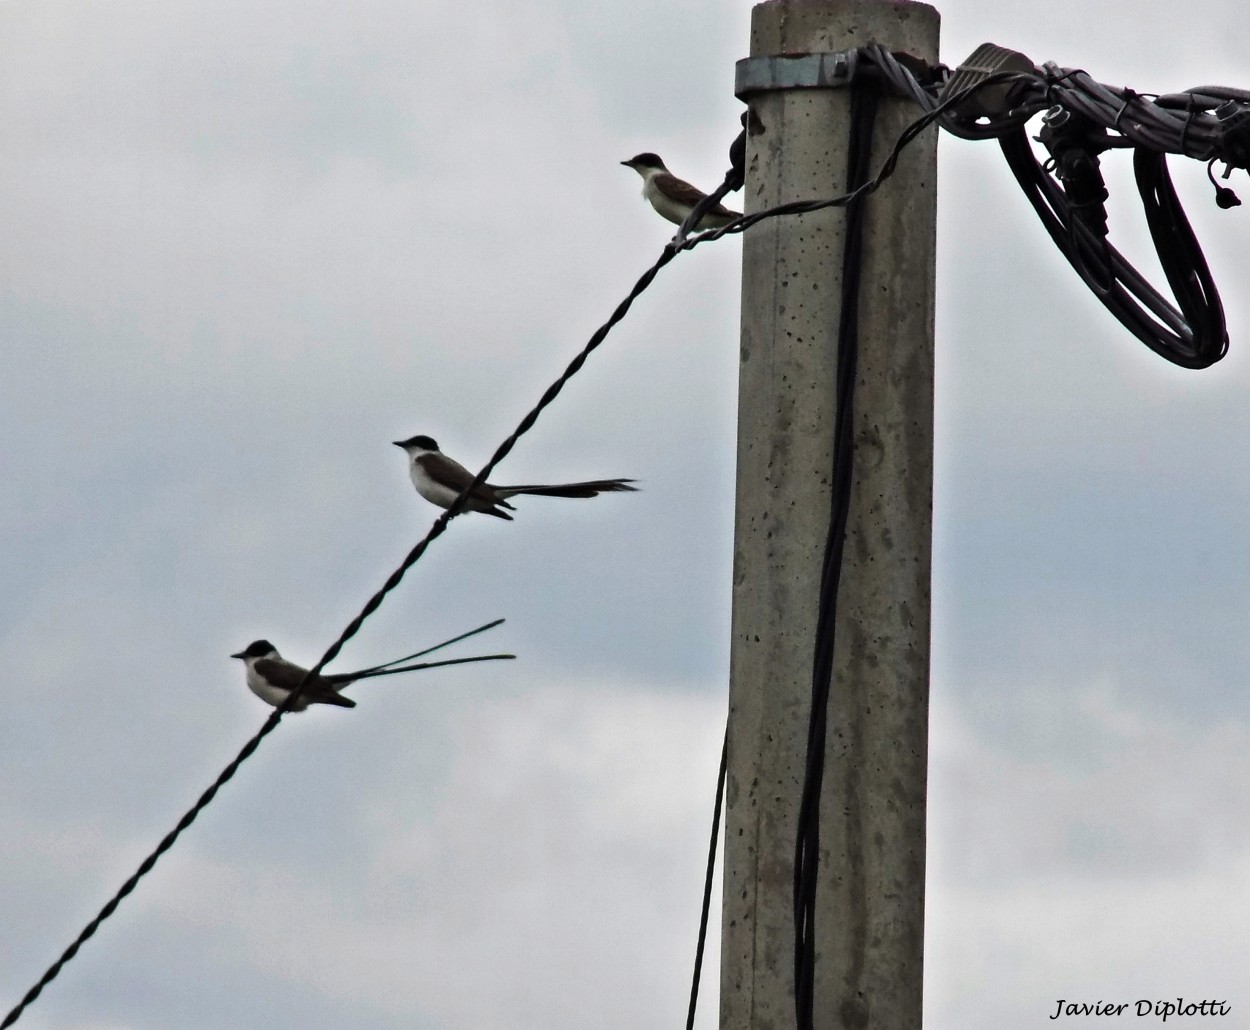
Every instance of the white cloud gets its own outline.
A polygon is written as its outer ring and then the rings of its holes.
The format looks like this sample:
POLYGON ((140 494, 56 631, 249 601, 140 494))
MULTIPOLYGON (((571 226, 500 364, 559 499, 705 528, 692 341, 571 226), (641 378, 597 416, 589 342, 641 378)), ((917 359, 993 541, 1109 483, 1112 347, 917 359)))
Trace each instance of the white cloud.
MULTIPOLYGON (((344 1004, 380 1004, 399 1019, 425 1015, 446 1027, 585 1026, 607 1007, 632 1024, 679 1021, 684 1013, 724 708, 716 699, 638 685, 620 689, 585 681, 529 690, 524 695, 459 709, 454 722, 454 759, 432 804, 396 765, 370 796, 357 798, 364 862, 349 874, 283 866, 246 855, 181 858, 165 883, 149 887, 148 918, 176 927, 178 935, 212 935, 261 981, 278 981, 295 994, 311 992, 344 1004)), ((315 835, 318 817, 310 812, 303 849, 333 846, 315 835)), ((703 1004, 715 1012, 715 960, 710 958, 703 1004)))
POLYGON ((1079 691, 1076 705, 1067 691, 1049 691, 1046 684, 1019 685, 1014 734, 1049 733, 1086 723, 1052 758, 1019 755, 1014 737, 984 737, 949 702, 936 704, 930 782, 930 846, 927 927, 927 1021, 936 1027, 1044 1027, 1060 997, 1081 1001, 1185 997, 1242 997, 1250 986, 1239 947, 1246 934, 1250 834, 1228 805, 1250 788, 1245 758, 1250 731, 1244 723, 1187 725, 1160 716, 1127 692, 1105 682, 1092 682, 1079 691), (1054 701, 1047 709, 1034 702, 1050 694, 1054 701))

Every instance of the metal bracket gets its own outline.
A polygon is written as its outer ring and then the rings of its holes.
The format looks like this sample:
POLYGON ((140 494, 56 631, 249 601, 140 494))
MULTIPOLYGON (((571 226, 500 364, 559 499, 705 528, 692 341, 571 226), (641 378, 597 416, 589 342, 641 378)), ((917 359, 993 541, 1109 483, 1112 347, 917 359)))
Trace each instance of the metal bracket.
POLYGON ((858 64, 858 52, 853 49, 845 51, 773 56, 756 56, 738 60, 735 70, 735 95, 744 101, 753 93, 804 88, 828 89, 847 86, 854 80, 858 64))

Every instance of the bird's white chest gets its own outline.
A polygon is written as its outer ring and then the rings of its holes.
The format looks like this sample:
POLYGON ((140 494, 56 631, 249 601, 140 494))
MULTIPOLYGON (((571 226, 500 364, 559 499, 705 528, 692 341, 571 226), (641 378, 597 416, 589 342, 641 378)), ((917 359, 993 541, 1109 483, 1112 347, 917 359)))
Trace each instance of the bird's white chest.
POLYGON ((249 667, 246 674, 247 685, 254 694, 271 705, 278 705, 285 699, 287 692, 276 688, 271 685, 257 673, 254 668, 249 667))
MULTIPOLYGON (((246 682, 248 687, 254 694, 273 707, 278 707, 285 701, 288 695, 288 691, 274 686, 256 672, 254 668, 249 665, 246 676, 246 682)), ((301 701, 293 707, 292 711, 300 711, 307 707, 307 702, 301 701)))
POLYGON ((449 507, 458 495, 455 491, 434 479, 425 469, 419 458, 413 458, 410 464, 410 478, 418 494, 431 503, 444 508, 449 507))
POLYGON ((660 215, 674 224, 681 225, 692 209, 689 205, 675 201, 655 185, 654 177, 650 177, 644 180, 642 192, 643 196, 660 215))

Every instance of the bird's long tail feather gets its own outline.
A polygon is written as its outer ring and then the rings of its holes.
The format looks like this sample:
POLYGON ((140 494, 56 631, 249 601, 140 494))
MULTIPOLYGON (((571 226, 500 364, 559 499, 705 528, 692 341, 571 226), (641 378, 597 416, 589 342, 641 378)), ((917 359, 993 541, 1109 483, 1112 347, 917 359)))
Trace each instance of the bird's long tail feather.
POLYGON ((354 678, 359 679, 454 665, 488 661, 516 659, 514 654, 495 654, 453 659, 388 668, 382 668, 371 670, 362 674, 357 674, 354 678))
POLYGON ((501 618, 474 629, 412 654, 372 667, 362 670, 354 675, 359 678, 377 673, 381 670, 388 669, 401 663, 413 660, 501 625, 506 620, 501 618))
POLYGON ((498 496, 505 498, 521 494, 575 498, 584 498, 593 497, 606 492, 634 492, 639 489, 631 484, 635 481, 631 479, 610 479, 567 484, 543 485, 494 486, 493 489, 498 496))

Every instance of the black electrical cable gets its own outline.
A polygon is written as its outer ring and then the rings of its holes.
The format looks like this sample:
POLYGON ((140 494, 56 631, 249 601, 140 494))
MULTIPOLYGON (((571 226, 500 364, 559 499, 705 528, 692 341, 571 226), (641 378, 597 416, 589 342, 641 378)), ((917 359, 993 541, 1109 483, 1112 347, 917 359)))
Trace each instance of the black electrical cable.
POLYGON ((699 988, 709 917, 719 830, 727 770, 728 730, 726 726, 722 749, 716 789, 712 824, 694 966, 686 1026, 686 1030, 693 1030, 696 1012, 699 988))
POLYGON ((278 724, 282 717, 298 699, 306 685, 332 661, 425 552, 430 544, 444 532, 451 519, 463 511, 471 494, 478 488, 560 393, 564 386, 583 366, 591 353, 601 345, 612 329, 625 317, 633 303, 650 285, 660 270, 682 251, 669 244, 652 265, 640 276, 631 290, 524 418, 447 510, 437 518, 424 538, 418 542, 315 665, 309 669, 304 680, 271 715, 210 786, 139 866, 0 1024, 0 1030, 15 1024, 24 1011, 59 974, 64 966, 75 957, 83 943, 95 934, 101 924, 113 915, 117 908, 213 799, 221 787, 234 776, 241 764, 254 753, 260 743, 278 724))
POLYGON ((1160 264, 1188 326, 1186 357, 1192 362, 1187 367, 1207 367, 1227 354, 1228 339, 1223 307, 1199 242, 1186 216, 1169 174, 1165 154, 1136 147, 1133 156, 1134 171, 1147 222, 1160 264))
MULTIPOLYGON (((812 693, 802 796, 799 809, 795 851, 793 895, 795 943, 795 1003, 797 1030, 812 1030, 813 1022, 820 804, 824 776, 829 698, 833 675, 837 603, 853 476, 854 440, 854 393, 858 356, 858 323, 864 217, 863 198, 848 205, 843 250, 835 396, 836 402, 830 506, 830 520, 822 568, 812 674, 812 693)), ((847 175, 849 189, 855 193, 868 181, 872 139, 879 94, 873 85, 853 85, 847 175)))
POLYGON ((1093 290, 1096 296, 1129 331, 1157 354, 1182 367, 1197 369, 1209 367, 1227 353, 1228 341, 1222 304, 1203 255, 1170 180, 1164 155, 1136 146, 1133 162, 1146 217, 1160 262, 1177 303, 1173 305, 1153 287, 1104 239, 1099 239, 1073 212, 1066 194, 1036 159, 1023 128, 1000 138, 1000 146, 1015 177, 1059 250, 1083 277, 1094 277, 1102 288, 1093 290))
MULTIPOLYGON (((939 119, 942 128, 969 139, 998 138, 1010 167, 1053 241, 1096 296, 1128 330, 1160 356, 1183 367, 1201 370, 1220 360, 1228 350, 1227 329, 1218 290, 1167 173, 1166 155, 1172 153, 1242 168, 1250 167, 1250 91, 1217 86, 1199 86, 1187 92, 1151 98, 1128 87, 1108 87, 1080 69, 1066 69, 1049 62, 1031 72, 1021 71, 1004 94, 1006 109, 987 117, 980 106, 959 106, 939 119), (1137 183, 1154 246, 1176 303, 1170 302, 1108 243, 1103 207, 1107 192, 1098 172, 1098 152, 1132 147, 1137 183), (1053 167, 1063 183, 1061 188, 1031 153, 1023 123, 1046 109, 1041 139, 1051 150, 1053 167)), ((976 76, 976 65, 951 75, 940 68, 923 83, 890 52, 875 44, 861 50, 893 87, 931 113, 946 101, 944 85, 976 76)), ((1216 200, 1221 209, 1238 205, 1235 193, 1216 184, 1216 200)), ((976 84, 984 86, 996 76, 992 74, 976 84)))

